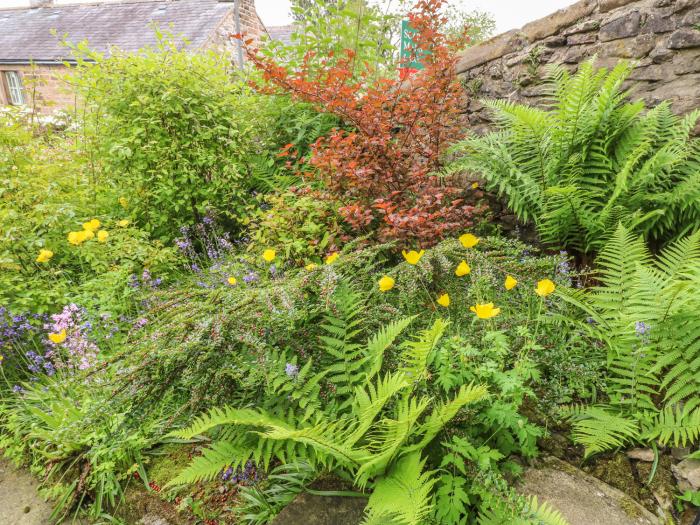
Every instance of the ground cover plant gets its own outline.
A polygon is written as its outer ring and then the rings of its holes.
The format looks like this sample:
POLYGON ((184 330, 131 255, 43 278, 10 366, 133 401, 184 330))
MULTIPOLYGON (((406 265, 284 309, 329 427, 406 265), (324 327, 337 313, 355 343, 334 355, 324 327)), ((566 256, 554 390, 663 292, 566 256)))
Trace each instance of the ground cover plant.
MULTIPOLYGON (((575 75, 554 70, 552 107, 544 111, 493 101, 501 131, 470 139, 458 116, 466 93, 450 73, 460 41, 442 16, 443 2, 423 0, 410 15, 425 70, 403 79, 386 65, 397 51, 382 28, 388 19, 361 3, 298 5, 310 25, 324 13, 344 25, 337 40, 327 40, 327 25, 285 49, 246 42, 252 69, 232 72, 221 57, 184 52, 174 35, 159 34, 159 45, 142 53, 97 57, 81 44, 73 51, 83 58, 73 80, 86 105, 58 132, 21 112, 2 112, 0 121, 0 451, 41 478, 41 491, 55 502, 54 521, 120 522, 136 488, 169 502, 182 518, 198 524, 269 523, 301 493, 366 498, 363 524, 565 524, 558 510, 516 490, 518 480, 554 434, 566 441, 565 460, 595 465, 632 446, 648 446, 655 458, 647 485, 662 464, 671 464, 670 447, 696 458, 700 438, 698 297, 700 246, 695 198, 698 178, 697 141, 688 134, 697 116, 675 117, 666 104, 645 111, 619 88, 632 66, 624 62, 608 73, 585 63, 575 75), (471 185, 475 171, 483 177, 482 185, 505 198, 524 224, 533 221, 543 242, 527 244, 487 222, 479 184, 471 185), (451 147, 461 158, 448 166, 451 147)), ((697 492, 678 490, 677 505, 697 505, 697 492)))

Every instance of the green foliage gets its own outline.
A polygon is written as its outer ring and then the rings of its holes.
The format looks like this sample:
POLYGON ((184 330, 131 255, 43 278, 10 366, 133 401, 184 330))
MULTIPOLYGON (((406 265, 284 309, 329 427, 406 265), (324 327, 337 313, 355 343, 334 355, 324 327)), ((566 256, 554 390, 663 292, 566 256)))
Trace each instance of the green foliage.
POLYGON ((599 251, 620 221, 628 227, 645 235, 649 240, 660 243, 675 239, 691 231, 700 220, 700 142, 691 134, 700 112, 692 112, 684 117, 673 116, 669 104, 663 103, 645 113, 643 102, 627 102, 628 93, 621 88, 631 71, 630 63, 622 62, 611 71, 594 69, 592 60, 583 64, 573 77, 562 68, 554 67, 548 80, 552 101, 551 110, 542 110, 501 100, 484 102, 492 110, 499 130, 482 137, 469 138, 455 148, 465 155, 451 167, 451 171, 468 170, 476 172, 486 180, 488 188, 503 196, 520 220, 534 222, 543 241, 555 247, 565 247, 586 254, 599 251))
POLYGON ((574 439, 586 445, 587 454, 614 448, 632 441, 657 441, 662 445, 685 446, 698 440, 700 409, 697 393, 700 388, 700 323, 696 314, 700 305, 700 296, 697 286, 700 274, 700 232, 679 240, 652 259, 642 239, 620 225, 598 258, 600 284, 588 291, 570 295, 568 299, 586 310, 595 324, 591 329, 609 347, 607 389, 609 400, 606 405, 573 409, 574 439))
MULTIPOLYGON (((2 400, 0 407, 0 443, 5 455, 18 463, 28 458, 33 472, 43 475, 43 484, 56 501, 51 520, 58 523, 72 515, 77 517, 81 504, 88 504, 88 516, 93 519, 101 518, 105 509, 114 509, 122 501, 124 487, 134 464, 142 462, 142 450, 149 446, 153 434, 160 431, 160 423, 148 421, 138 430, 125 426, 126 414, 110 412, 94 385, 76 378, 63 377, 56 381, 44 381, 33 384, 23 384, 23 394, 2 400)), ((142 479, 148 481, 141 467, 142 479)))
POLYGON ((131 293, 127 286, 128 276, 148 268, 164 277, 169 273, 175 260, 174 251, 150 239, 149 235, 134 224, 122 227, 117 223, 127 217, 118 203, 118 197, 102 179, 91 174, 85 157, 71 145, 71 137, 58 135, 33 135, 34 129, 10 117, 0 117, 0 127, 7 141, 15 146, 0 149, 0 302, 14 312, 46 313, 73 301, 84 306, 94 305, 101 312, 123 313, 129 310, 131 293), (95 238, 78 246, 70 245, 66 238, 69 232, 83 229, 83 223, 97 217, 101 220, 101 228, 109 233, 108 242, 100 243, 95 238), (53 251, 53 257, 45 263, 36 260, 41 249, 53 251))
POLYGON ((302 460, 350 475, 361 489, 374 479, 374 492, 369 501, 367 523, 398 514, 404 523, 418 524, 430 508, 430 492, 435 481, 423 469, 422 450, 464 405, 475 403, 487 395, 483 386, 462 385, 450 400, 436 402, 413 391, 413 384, 425 376, 428 355, 435 348, 446 325, 439 319, 430 329, 408 344, 400 345, 400 360, 404 365, 399 372, 380 374, 384 354, 411 320, 404 320, 388 326, 362 345, 356 343, 360 307, 355 296, 346 288, 340 287, 340 317, 327 314, 324 329, 328 335, 323 340, 325 350, 333 359, 330 366, 311 376, 311 361, 299 369, 280 359, 275 360, 278 369, 283 369, 294 391, 303 391, 298 404, 278 382, 268 383, 264 406, 256 409, 214 409, 198 419, 186 430, 175 432, 175 436, 186 439, 221 426, 233 425, 232 430, 223 430, 227 438, 178 475, 173 484, 193 482, 211 477, 232 461, 229 453, 236 451, 234 462, 238 465, 253 458, 259 464, 268 465, 273 457, 281 461, 302 460), (307 401, 319 398, 319 381, 326 376, 335 378, 334 398, 319 405, 307 401), (394 498, 395 494, 402 494, 409 506, 394 498), (407 491, 405 484, 408 479, 416 486, 407 491))
POLYGON ((192 53, 156 29, 157 45, 136 54, 114 53, 107 58, 91 52, 84 44, 77 47, 78 65, 72 81, 86 105, 86 134, 102 163, 106 174, 128 200, 130 215, 158 238, 173 239, 180 224, 196 222, 210 212, 227 221, 235 229, 250 213, 248 171, 245 156, 256 153, 255 141, 257 130, 265 126, 256 107, 257 100, 242 83, 235 83, 230 80, 227 57, 213 53, 192 53))
POLYGON ((344 237, 342 223, 342 219, 337 212, 338 205, 326 199, 321 199, 312 191, 288 191, 286 192, 265 197, 263 205, 253 218, 249 231, 251 232, 248 250, 258 254, 268 247, 274 246, 283 257, 300 265, 312 262, 320 263, 326 255, 340 250, 344 237))

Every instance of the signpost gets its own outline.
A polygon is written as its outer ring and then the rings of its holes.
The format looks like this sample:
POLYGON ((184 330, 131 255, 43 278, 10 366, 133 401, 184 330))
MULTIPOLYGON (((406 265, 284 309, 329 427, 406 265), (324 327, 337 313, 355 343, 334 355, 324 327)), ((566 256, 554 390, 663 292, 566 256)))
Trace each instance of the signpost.
POLYGON ((400 65, 399 69, 401 81, 407 78, 412 74, 425 68, 420 59, 427 53, 423 50, 418 49, 414 41, 414 36, 418 31, 411 27, 409 20, 403 20, 401 30, 400 65))

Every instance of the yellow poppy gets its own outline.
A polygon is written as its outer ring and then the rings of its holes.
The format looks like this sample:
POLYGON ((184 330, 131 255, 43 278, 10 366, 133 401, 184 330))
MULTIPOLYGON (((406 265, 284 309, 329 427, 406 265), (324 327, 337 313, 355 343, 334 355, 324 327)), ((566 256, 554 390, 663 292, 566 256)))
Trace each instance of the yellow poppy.
POLYGON ((494 308, 494 303, 488 303, 486 304, 478 304, 474 306, 470 307, 470 310, 476 314, 479 319, 488 319, 497 316, 500 312, 500 308, 494 308))
POLYGON ((51 250, 41 249, 36 259, 36 262, 41 263, 47 263, 52 258, 54 254, 51 250))
POLYGON ((463 261, 460 262, 455 271, 455 275, 459 277, 465 276, 471 272, 471 269, 467 262, 463 260, 463 261))
POLYGON ((508 275, 505 280, 505 281, 504 285, 507 290, 510 290, 514 288, 518 283, 518 281, 513 277, 509 275, 508 275))
POLYGON ((325 263, 329 265, 334 263, 338 258, 340 253, 336 252, 330 255, 325 259, 325 263))
POLYGON ((73 245, 79 245, 83 243, 86 239, 85 230, 78 232, 70 232, 68 235, 68 242, 73 245))
POLYGON ((97 236, 98 242, 102 243, 106 242, 109 236, 109 235, 108 231, 104 230, 100 230, 99 232, 98 230, 97 236))
POLYGON ((385 292, 389 291, 393 288, 395 284, 395 280, 392 278, 388 276, 383 276, 378 282, 378 284, 380 291, 385 292))
POLYGON ((237 280, 235 277, 231 276, 232 277, 228 277, 227 281, 229 285, 233 286, 236 285, 237 281, 237 280))
POLYGON ((473 182, 471 186, 472 189, 477 189, 479 187, 479 183, 477 182, 473 182))
POLYGON ((459 239, 460 243, 466 248, 471 248, 475 246, 479 243, 480 239, 472 234, 467 233, 460 236, 459 239))
POLYGON ((305 268, 307 271, 311 271, 315 270, 318 266, 318 265, 314 263, 311 263, 307 265, 306 264, 305 268))
POLYGON ((425 253, 425 250, 421 250, 418 252, 414 250, 407 252, 404 250, 402 250, 402 254, 404 258, 408 263, 412 265, 416 265, 420 260, 425 253))
POLYGON ((449 295, 446 293, 442 295, 437 299, 437 303, 442 306, 447 308, 450 304, 450 299, 449 295))
POLYGON ((276 257, 276 251, 272 249, 267 249, 263 252, 262 256, 265 261, 269 263, 273 261, 276 257))
POLYGON ((87 231, 93 231, 97 230, 101 226, 101 222, 97 219, 93 219, 83 224, 83 229, 87 231))
POLYGON ((128 204, 128 200, 124 197, 120 197, 118 200, 119 204, 124 208, 127 208, 128 204))
POLYGON ((117 224, 120 227, 127 227, 130 223, 130 221, 126 219, 125 219, 118 221, 117 224))
POLYGON ((548 296, 555 291, 556 286, 550 279, 545 279, 538 281, 537 286, 535 291, 539 296, 544 297, 548 296))
POLYGON ((60 344, 64 342, 66 338, 67 334, 65 329, 64 329, 57 333, 50 333, 48 337, 49 337, 50 341, 54 343, 55 344, 60 344))

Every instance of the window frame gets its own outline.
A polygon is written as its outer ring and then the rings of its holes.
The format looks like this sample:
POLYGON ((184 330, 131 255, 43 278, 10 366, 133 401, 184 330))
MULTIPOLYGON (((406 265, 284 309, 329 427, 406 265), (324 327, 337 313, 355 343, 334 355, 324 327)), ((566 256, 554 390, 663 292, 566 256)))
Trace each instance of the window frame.
POLYGON ((26 93, 20 72, 15 70, 9 70, 7 71, 3 71, 3 76, 7 93, 9 105, 20 106, 26 105, 26 93))

